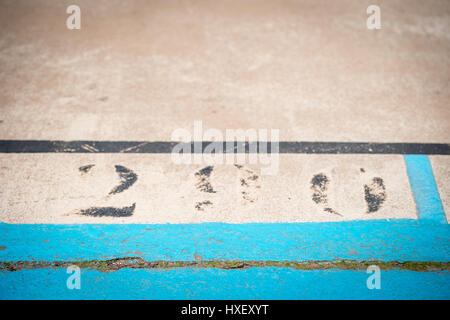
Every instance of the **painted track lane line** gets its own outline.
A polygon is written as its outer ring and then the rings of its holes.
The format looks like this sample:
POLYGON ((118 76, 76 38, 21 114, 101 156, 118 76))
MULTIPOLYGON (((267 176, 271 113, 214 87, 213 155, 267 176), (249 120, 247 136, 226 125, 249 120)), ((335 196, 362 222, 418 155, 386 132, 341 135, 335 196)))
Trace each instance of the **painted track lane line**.
MULTIPOLYGON (((0 140, 0 153, 114 153, 171 153, 174 146, 180 142, 156 141, 69 141, 45 140, 0 140)), ((298 154, 302 153, 311 154, 417 154, 442 155, 450 155, 450 145, 439 143, 379 143, 357 142, 312 142, 290 141, 279 141, 279 153, 289 153, 298 154)), ((227 147, 227 142, 223 142, 223 148, 224 152, 236 153, 237 144, 244 144, 244 148, 245 152, 249 152, 249 142, 228 142, 232 147, 227 147)), ((202 151, 212 142, 210 141, 203 141, 202 151)), ((194 144, 199 142, 184 143, 191 146, 194 151, 194 144)), ((270 142, 268 142, 267 150, 272 150, 270 142)))
POLYGON ((426 155, 405 155, 404 158, 411 187, 415 200, 417 208, 417 213, 420 220, 423 221, 447 224, 447 221, 437 186, 435 180, 430 162, 426 155))
POLYGON ((106 273, 94 270, 83 269, 81 274, 82 282, 80 290, 67 290, 65 285, 68 275, 65 269, 41 269, 17 271, 8 274, 0 273, 0 294, 3 299, 95 299, 217 299, 244 299, 248 300, 261 299, 358 299, 446 299, 450 297, 449 272, 420 272, 400 270, 388 270, 382 272, 382 284, 380 290, 367 290, 366 283, 368 274, 364 271, 334 269, 330 270, 297 270, 286 268, 265 267, 240 270, 224 270, 212 268, 205 269, 185 268, 166 270, 123 269, 112 273, 106 273))
POLYGON ((313 260, 337 260, 348 259, 362 261, 372 260, 391 261, 450 261, 450 228, 448 224, 434 224, 424 223, 419 220, 400 219, 387 221, 361 221, 298 223, 260 223, 238 224, 212 223, 188 224, 83 224, 73 225, 51 224, 0 224, 0 245, 4 248, 0 253, 0 261, 51 261, 104 260, 122 257, 135 256, 151 261, 240 260, 308 261, 313 260))

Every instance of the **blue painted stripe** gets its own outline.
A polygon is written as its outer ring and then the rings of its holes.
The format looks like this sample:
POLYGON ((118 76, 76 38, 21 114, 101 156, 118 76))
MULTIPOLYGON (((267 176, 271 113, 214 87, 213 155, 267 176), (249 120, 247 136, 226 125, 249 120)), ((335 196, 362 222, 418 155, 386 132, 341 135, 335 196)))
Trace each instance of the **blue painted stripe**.
POLYGON ((344 259, 363 260, 377 259, 387 261, 450 261, 450 226, 446 224, 435 224, 423 223, 419 220, 400 219, 387 221, 383 220, 309 223, 272 223, 228 224, 220 223, 147 225, 137 224, 90 224, 68 225, 46 224, 0 224, 0 261, 22 261, 26 260, 49 261, 61 261, 105 259, 127 256, 140 256, 149 261, 163 260, 172 261, 192 261, 200 257, 206 260, 217 259, 236 260, 286 260, 299 261, 344 259))
POLYGON ((369 276, 365 271, 343 270, 314 270, 310 271, 268 267, 239 270, 199 269, 173 269, 169 270, 141 269, 123 269, 110 274, 88 269, 81 269, 81 289, 68 290, 66 284, 69 275, 65 269, 39 269, 0 273, 0 299, 220 299, 372 299, 450 299, 450 275, 449 271, 439 272, 418 272, 402 270, 381 271, 381 289, 368 289, 366 283, 369 276))
POLYGON ((405 155, 404 158, 411 187, 415 200, 419 219, 429 222, 447 224, 445 213, 442 204, 437 186, 434 177, 431 165, 427 155, 405 155))

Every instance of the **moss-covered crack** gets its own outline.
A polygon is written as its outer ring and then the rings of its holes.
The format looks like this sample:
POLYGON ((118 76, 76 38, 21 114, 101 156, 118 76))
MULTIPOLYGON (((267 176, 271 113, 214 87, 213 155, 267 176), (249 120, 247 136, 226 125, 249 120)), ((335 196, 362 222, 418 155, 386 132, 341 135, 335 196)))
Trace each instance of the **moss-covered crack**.
POLYGON ((450 262, 416 261, 383 261, 373 260, 367 261, 345 260, 321 261, 269 261, 237 260, 212 260, 190 261, 147 261, 140 257, 127 257, 107 260, 68 261, 55 261, 51 262, 41 261, 20 261, 0 262, 0 270, 9 271, 16 271, 32 269, 59 268, 64 268, 73 265, 83 268, 88 268, 104 272, 113 272, 124 268, 149 269, 201 268, 236 269, 245 269, 255 267, 269 267, 292 268, 298 270, 325 270, 329 269, 352 270, 365 270, 371 265, 376 265, 382 270, 390 270, 394 269, 414 271, 430 272, 437 271, 446 271, 450 270, 450 262))

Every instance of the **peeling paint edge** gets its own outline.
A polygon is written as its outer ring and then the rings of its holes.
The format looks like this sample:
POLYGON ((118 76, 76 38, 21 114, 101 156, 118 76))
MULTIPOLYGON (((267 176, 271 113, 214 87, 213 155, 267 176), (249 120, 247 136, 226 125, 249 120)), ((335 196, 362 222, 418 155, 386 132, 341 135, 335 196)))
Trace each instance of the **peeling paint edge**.
POLYGON ((103 272, 113 272, 124 268, 141 269, 165 269, 188 268, 212 268, 229 270, 230 269, 246 269, 256 267, 270 267, 291 268, 297 270, 326 270, 330 269, 351 270, 366 270, 369 266, 374 265, 378 266, 381 270, 402 270, 426 272, 450 271, 450 262, 418 261, 381 261, 377 260, 363 261, 352 260, 314 261, 265 261, 243 260, 213 260, 191 261, 147 261, 140 257, 127 257, 107 260, 68 261, 55 261, 51 262, 43 261, 22 261, 0 262, 0 271, 10 271, 10 272, 33 269, 50 269, 65 268, 74 265, 84 269, 92 269, 103 272))

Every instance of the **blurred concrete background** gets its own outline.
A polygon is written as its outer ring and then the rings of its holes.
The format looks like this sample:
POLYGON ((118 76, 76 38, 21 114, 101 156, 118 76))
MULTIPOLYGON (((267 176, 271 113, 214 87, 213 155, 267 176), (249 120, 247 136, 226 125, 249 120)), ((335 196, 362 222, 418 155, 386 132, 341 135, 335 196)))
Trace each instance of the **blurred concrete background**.
POLYGON ((110 0, 88 1, 1 1, 0 8, 0 139, 169 140, 171 132, 177 128, 192 128, 193 120, 202 120, 205 128, 281 128, 280 140, 306 141, 448 142, 450 134, 450 2, 446 0, 414 1, 305 0, 301 1, 122 1, 110 0), (81 7, 81 30, 68 30, 66 9, 72 3, 81 7), (372 3, 381 8, 381 30, 368 30, 366 9, 372 3))

